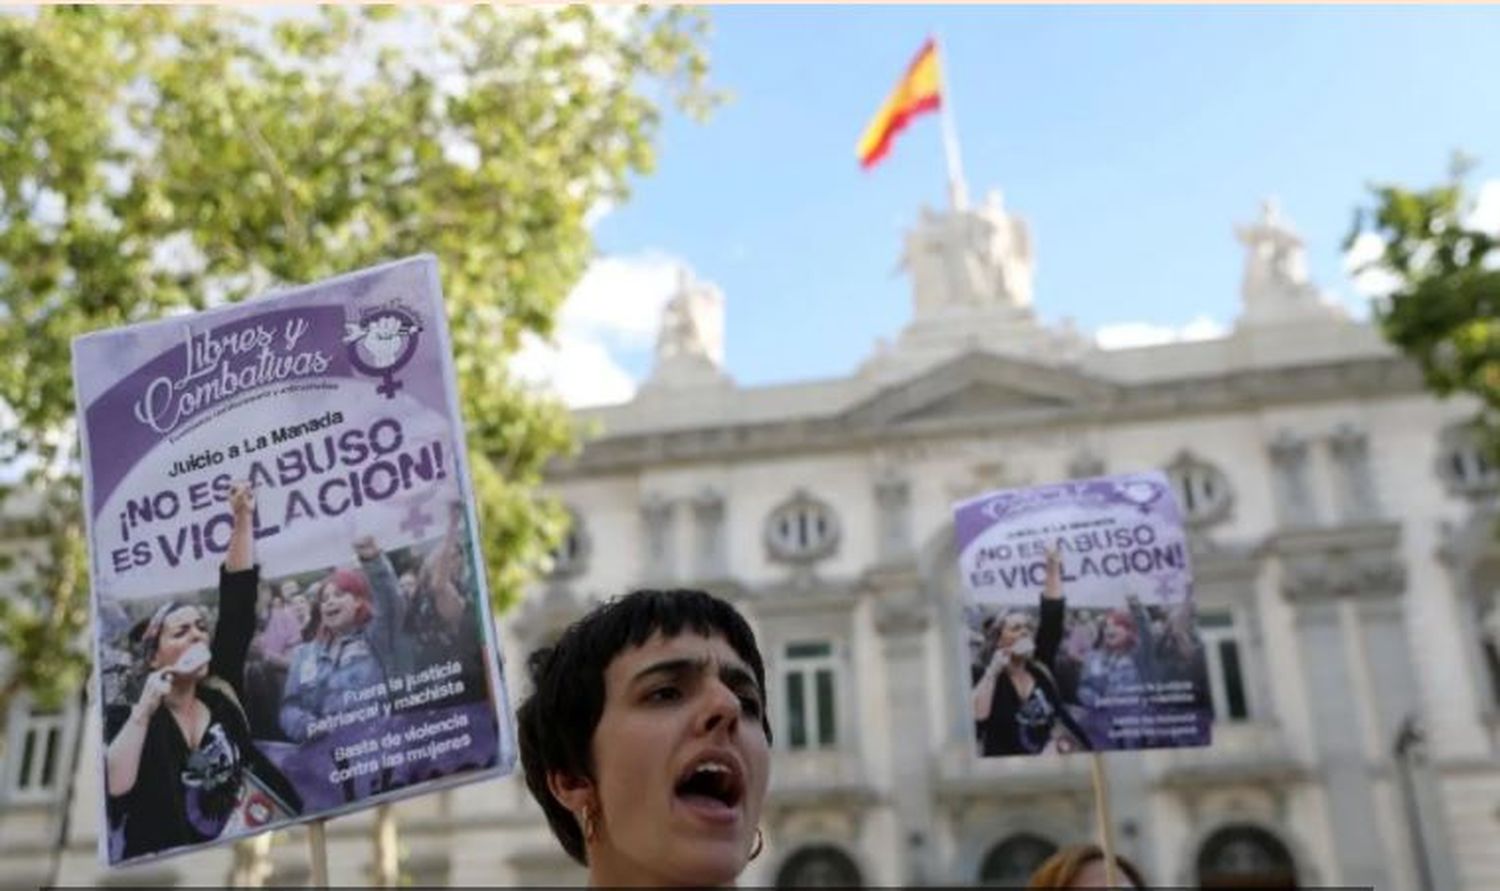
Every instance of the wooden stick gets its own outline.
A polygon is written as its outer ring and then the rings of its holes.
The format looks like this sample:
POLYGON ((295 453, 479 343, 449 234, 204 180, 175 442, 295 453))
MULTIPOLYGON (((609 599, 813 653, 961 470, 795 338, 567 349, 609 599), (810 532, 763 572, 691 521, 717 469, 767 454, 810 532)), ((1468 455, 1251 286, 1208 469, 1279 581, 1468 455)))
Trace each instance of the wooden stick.
POLYGON ((308 824, 308 836, 311 856, 312 878, 312 888, 325 888, 329 887, 325 827, 325 820, 319 819, 308 824))
POLYGON ((376 867, 375 886, 383 888, 393 888, 399 886, 399 856, 396 821, 390 804, 382 804, 375 810, 374 843, 376 867))
POLYGON ((1091 770, 1095 797, 1097 826, 1100 846, 1103 853, 1107 887, 1118 888, 1117 875, 1117 868, 1108 793, 1108 787, 1102 755, 1097 751, 1091 753, 1091 770))

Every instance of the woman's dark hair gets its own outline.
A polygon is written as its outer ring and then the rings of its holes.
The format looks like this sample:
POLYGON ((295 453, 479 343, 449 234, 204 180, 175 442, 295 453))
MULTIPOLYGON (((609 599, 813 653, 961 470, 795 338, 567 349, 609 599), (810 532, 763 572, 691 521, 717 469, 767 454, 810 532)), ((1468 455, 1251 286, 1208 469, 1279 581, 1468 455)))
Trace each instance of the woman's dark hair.
MULTIPOLYGON (((548 786, 548 773, 555 771, 575 777, 595 778, 590 746, 605 705, 605 671, 614 658, 627 648, 643 645, 657 631, 670 638, 687 631, 707 636, 721 635, 752 670, 765 702, 764 664, 748 622, 729 604, 700 590, 639 590, 603 604, 567 628, 552 646, 536 649, 527 662, 534 690, 517 711, 519 747, 527 787, 544 811, 549 825, 566 852, 581 865, 587 865, 583 836, 575 817, 554 798, 548 786)), ((772 735, 765 707, 760 718, 768 740, 772 735)))

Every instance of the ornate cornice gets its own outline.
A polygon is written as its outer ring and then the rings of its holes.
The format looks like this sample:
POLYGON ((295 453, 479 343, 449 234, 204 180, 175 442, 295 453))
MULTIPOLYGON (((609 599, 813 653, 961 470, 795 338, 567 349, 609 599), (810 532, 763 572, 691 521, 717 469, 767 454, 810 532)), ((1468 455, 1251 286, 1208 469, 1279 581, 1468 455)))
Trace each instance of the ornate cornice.
POLYGON ((1401 357, 1384 356, 1320 364, 1253 370, 1132 385, 1100 382, 1093 377, 1036 364, 1036 373, 1047 378, 1042 390, 1050 399, 998 404, 988 411, 965 410, 920 417, 923 396, 935 407, 962 390, 963 381, 977 387, 998 387, 1026 364, 1006 359, 1002 367, 987 357, 963 356, 916 380, 901 382, 851 408, 831 410, 828 415, 612 436, 607 432, 587 443, 575 457, 554 461, 547 473, 553 479, 581 478, 678 463, 743 460, 789 453, 802 454, 888 446, 940 437, 1031 431, 1068 425, 1124 423, 1309 403, 1424 392, 1419 371, 1401 357))
POLYGON ((1406 571, 1399 552, 1400 528, 1394 521, 1345 526, 1282 531, 1267 539, 1264 550, 1282 561, 1282 591, 1290 602, 1303 604, 1340 598, 1373 599, 1399 596, 1405 589, 1406 571))

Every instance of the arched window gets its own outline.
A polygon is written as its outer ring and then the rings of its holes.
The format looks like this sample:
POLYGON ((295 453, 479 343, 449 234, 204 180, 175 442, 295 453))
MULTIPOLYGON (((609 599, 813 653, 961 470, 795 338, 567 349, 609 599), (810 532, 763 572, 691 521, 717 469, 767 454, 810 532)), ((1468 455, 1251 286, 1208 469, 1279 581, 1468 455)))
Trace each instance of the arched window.
POLYGON ((1024 887, 1034 870, 1057 850, 1057 846, 1047 839, 1028 833, 1020 833, 1006 838, 993 846, 986 855, 980 868, 979 883, 983 885, 1017 888, 1024 887))
POLYGON ((1296 888, 1296 869, 1292 856, 1284 844, 1270 832, 1254 826, 1238 825, 1223 828, 1215 832, 1204 842, 1197 859, 1198 882, 1204 889, 1253 887, 1258 888, 1296 888))
POLYGON ((1470 424, 1450 426, 1441 435, 1437 467, 1438 473, 1451 493, 1468 497, 1489 495, 1500 489, 1500 466, 1491 460, 1479 436, 1470 424))
POLYGON ((1227 518, 1232 502, 1232 490, 1224 473, 1214 466, 1185 453, 1176 459, 1165 471, 1184 519, 1189 525, 1202 526, 1227 518))
POLYGON ((862 885, 862 877, 856 864, 842 851, 830 845, 820 845, 803 848, 791 855, 780 868, 776 880, 776 888, 855 887, 862 885))
POLYGON ((568 527, 561 542, 550 554, 551 562, 549 577, 561 579, 578 576, 586 569, 590 550, 588 534, 582 516, 575 510, 568 508, 568 527))
POLYGON ((787 562, 811 562, 832 554, 838 544, 839 528, 836 516, 828 505, 799 489, 790 499, 772 511, 766 522, 765 539, 771 558, 787 562))

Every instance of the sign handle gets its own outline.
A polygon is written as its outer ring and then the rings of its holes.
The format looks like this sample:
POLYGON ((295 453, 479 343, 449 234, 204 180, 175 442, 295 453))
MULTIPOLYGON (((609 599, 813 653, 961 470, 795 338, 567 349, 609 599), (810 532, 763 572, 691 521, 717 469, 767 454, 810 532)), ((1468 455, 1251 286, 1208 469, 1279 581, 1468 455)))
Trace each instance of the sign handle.
POLYGON ((1096 818, 1099 841, 1103 854, 1107 886, 1111 888, 1118 887, 1117 867, 1106 777, 1103 758, 1099 751, 1091 752, 1091 764, 1092 784, 1094 789, 1096 818))
POLYGON ((327 852, 324 819, 313 820, 308 825, 308 837, 311 857, 312 887, 317 888, 328 888, 327 852))

